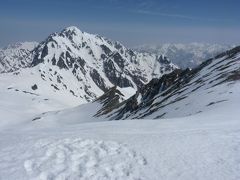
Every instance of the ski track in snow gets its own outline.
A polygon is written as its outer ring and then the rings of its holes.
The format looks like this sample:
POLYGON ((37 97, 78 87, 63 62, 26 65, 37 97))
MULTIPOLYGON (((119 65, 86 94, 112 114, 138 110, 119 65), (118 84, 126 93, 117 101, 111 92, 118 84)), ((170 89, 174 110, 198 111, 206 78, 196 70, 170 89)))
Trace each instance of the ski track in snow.
POLYGON ((108 179, 141 179, 140 172, 138 168, 145 165, 146 161, 143 157, 130 150, 125 145, 110 141, 102 141, 86 140, 77 138, 75 139, 64 139, 53 142, 49 140, 40 140, 35 144, 33 149, 31 149, 31 157, 24 162, 24 167, 29 179, 44 180, 58 180, 67 179, 71 180, 80 179, 97 179, 101 180, 108 179))

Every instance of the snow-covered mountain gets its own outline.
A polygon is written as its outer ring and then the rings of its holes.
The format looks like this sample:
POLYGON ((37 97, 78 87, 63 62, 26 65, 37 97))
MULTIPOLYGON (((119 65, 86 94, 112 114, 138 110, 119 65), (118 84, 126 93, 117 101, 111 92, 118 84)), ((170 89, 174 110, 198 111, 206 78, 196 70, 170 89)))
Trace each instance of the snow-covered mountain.
POLYGON ((94 121, 125 119, 156 119, 169 118, 184 117, 201 113, 216 112, 218 108, 235 106, 240 100, 238 95, 240 84, 240 47, 236 47, 204 62, 196 68, 183 70, 179 69, 174 70, 172 73, 164 75, 160 78, 153 79, 137 91, 135 95, 122 102, 118 101, 122 94, 115 89, 112 89, 108 92, 92 103, 82 106, 77 107, 73 110, 61 112, 57 115, 53 113, 41 115, 39 118, 46 121, 51 121, 51 119, 57 119, 66 123, 66 117, 71 116, 71 114, 80 114, 75 118, 71 118, 71 122, 94 121), (89 109, 88 113, 84 114, 84 119, 82 115, 87 109, 89 109))
POLYGON ((206 111, 214 110, 219 107, 232 106, 236 102, 240 102, 236 93, 238 93, 240 82, 240 46, 236 47, 204 62, 200 65, 193 69, 180 70, 178 69, 169 74, 164 75, 159 79, 154 79, 137 92, 134 96, 117 106, 116 107, 117 110, 113 111, 113 115, 112 119, 140 119, 147 118, 154 119, 165 118, 184 117, 200 113, 206 113, 206 111))
POLYGON ((186 44, 176 43, 165 43, 167 44, 153 45, 143 45, 133 48, 136 50, 142 52, 146 52, 158 54, 162 54, 169 58, 173 63, 184 69, 189 67, 191 68, 195 67, 200 64, 207 59, 208 59, 217 55, 218 54, 234 47, 234 45, 215 44, 201 43, 190 43, 186 44))
POLYGON ((28 67, 32 60, 31 51, 36 47, 38 43, 36 42, 25 42, 23 43, 18 43, 11 45, 8 46, 2 49, 0 49, 0 73, 7 72, 12 72, 18 70, 18 69, 28 67))
MULTIPOLYGON (((69 27, 58 33, 52 34, 43 41, 35 48, 31 51, 27 51, 25 60, 26 62, 26 68, 22 68, 17 71, 0 76, 0 78, 5 80, 9 78, 12 80, 8 87, 10 90, 15 89, 45 96, 47 98, 51 97, 69 105, 70 104, 75 105, 92 101, 107 91, 110 87, 117 86, 121 88, 131 87, 136 90, 140 87, 149 82, 152 78, 159 77, 166 73, 170 72, 177 67, 173 64, 165 57, 147 53, 138 53, 124 47, 121 43, 112 41, 98 35, 95 35, 84 32, 75 27, 69 27)), ((7 69, 2 71, 9 71, 7 69)))

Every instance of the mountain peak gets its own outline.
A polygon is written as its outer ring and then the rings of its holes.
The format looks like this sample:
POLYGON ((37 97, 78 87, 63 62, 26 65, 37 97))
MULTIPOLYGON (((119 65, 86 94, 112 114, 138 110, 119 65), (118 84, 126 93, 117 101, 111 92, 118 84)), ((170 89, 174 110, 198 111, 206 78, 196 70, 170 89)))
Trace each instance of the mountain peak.
POLYGON ((33 91, 39 93, 42 85, 57 96, 61 94, 66 94, 66 103, 69 103, 69 99, 71 99, 70 104, 81 103, 85 103, 93 100, 105 93, 110 87, 117 86, 121 88, 126 88, 131 87, 137 89, 149 82, 152 78, 161 77, 163 74, 171 72, 176 67, 170 63, 165 63, 164 59, 159 60, 157 55, 135 52, 125 47, 121 44, 96 35, 83 32, 74 26, 66 28, 59 33, 52 34, 39 44, 33 51, 28 53, 29 60, 27 65, 32 67, 31 71, 39 81, 37 84, 35 81, 28 87, 30 92, 34 83, 39 88, 33 91))
POLYGON ((70 26, 66 28, 62 31, 65 32, 71 32, 76 34, 81 33, 83 33, 78 27, 74 26, 70 26))

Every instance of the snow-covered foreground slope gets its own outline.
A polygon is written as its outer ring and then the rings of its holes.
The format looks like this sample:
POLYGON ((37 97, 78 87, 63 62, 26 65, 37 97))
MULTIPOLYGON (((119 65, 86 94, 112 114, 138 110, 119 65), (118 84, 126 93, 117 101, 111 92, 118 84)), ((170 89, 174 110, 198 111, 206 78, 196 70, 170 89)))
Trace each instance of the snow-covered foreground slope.
POLYGON ((133 120, 119 121, 97 122, 59 125, 50 123, 48 124, 44 121, 34 121, 30 123, 11 127, 0 132, 0 179, 34 179, 134 179, 152 180, 167 179, 178 179, 187 180, 198 179, 235 180, 239 179, 240 163, 239 155, 240 151, 240 129, 239 96, 239 92, 235 102, 230 106, 219 107, 212 111, 187 117, 181 118, 158 120, 133 120))
MULTIPOLYGON (((142 120, 108 121, 101 120, 96 118, 89 122, 89 118, 86 114, 93 112, 99 107, 94 103, 85 105, 85 109, 81 106, 74 109, 65 110, 67 114, 62 111, 45 119, 27 119, 25 115, 16 113, 21 111, 21 106, 11 109, 11 113, 15 115, 15 120, 19 123, 6 124, 0 132, 0 179, 8 179, 12 180, 19 179, 94 179, 118 179, 122 180, 135 179, 149 180, 170 179, 178 179, 187 180, 198 179, 235 180, 239 179, 240 163, 239 155, 240 151, 240 123, 239 119, 240 115, 239 108, 240 97, 239 92, 240 87, 239 83, 229 88, 232 95, 229 101, 198 114, 180 118, 155 120, 148 119, 142 120)), ((5 102, 13 103, 19 100, 24 101, 24 99, 19 99, 15 96, 16 99, 5 97, 5 102)), ((36 108, 40 104, 36 103, 35 106, 29 106, 30 110, 36 108)), ((7 112, 6 109, 1 112, 1 118, 6 116, 2 112, 7 112)))
MULTIPOLYGON (((20 124, 24 122, 28 123, 34 120, 39 120, 39 117, 43 117, 40 119, 42 120, 46 117, 52 120, 46 124, 53 122, 56 118, 59 122, 63 121, 64 122, 68 119, 68 123, 77 123, 81 118, 80 122, 84 122, 105 120, 107 119, 101 118, 96 119, 92 117, 103 107, 103 104, 97 102, 86 104, 81 105, 81 110, 79 110, 79 107, 75 107, 83 102, 67 93, 60 91, 54 91, 51 87, 51 83, 41 83, 41 79, 39 76, 35 76, 33 69, 25 69, 21 74, 9 73, 0 74, 0 129, 3 129, 11 125, 20 124), (36 84, 34 83, 38 84, 38 91, 33 90, 32 87, 36 84)), ((122 88, 116 87, 121 93, 117 102, 118 103, 134 95, 135 91, 132 87, 122 88)), ((71 79, 67 82, 74 85, 75 81, 71 79)), ((107 100, 112 103, 111 99, 107 100)))
MULTIPOLYGON (((17 85, 17 83, 21 83, 18 78, 12 77, 14 79, 10 79, 8 75, 2 75, 0 82, 0 129, 13 125, 18 124, 25 122, 29 123, 33 118, 35 116, 44 112, 60 110, 68 107, 72 107, 70 102, 65 99, 63 98, 62 102, 50 95, 52 94, 46 95, 41 95, 31 92, 26 89, 16 88, 12 86, 17 85)), ((25 79, 27 84, 29 82, 25 79)))
POLYGON ((167 44, 155 45, 143 45, 135 48, 137 51, 153 53, 158 54, 163 54, 167 56, 170 60, 181 68, 195 67, 200 64, 207 59, 208 59, 226 50, 234 47, 235 46, 227 45, 216 44, 198 43, 191 43, 187 44, 175 43, 165 43, 167 44))

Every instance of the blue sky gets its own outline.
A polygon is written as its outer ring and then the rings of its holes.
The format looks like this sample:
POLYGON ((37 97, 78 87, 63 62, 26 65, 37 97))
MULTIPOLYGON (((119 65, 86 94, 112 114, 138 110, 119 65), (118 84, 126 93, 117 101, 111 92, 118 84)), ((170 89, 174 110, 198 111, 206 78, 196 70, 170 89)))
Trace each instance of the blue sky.
POLYGON ((92 33, 101 34, 114 40, 118 40, 129 46, 134 46, 142 44, 156 44, 170 42, 184 43, 191 42, 202 42, 217 43, 240 44, 240 15, 239 10, 240 4, 240 0, 4 0, 0 0, 0 32, 0 46, 19 41, 40 41, 45 39, 50 33, 59 31, 65 27, 74 25, 85 31, 92 33))

